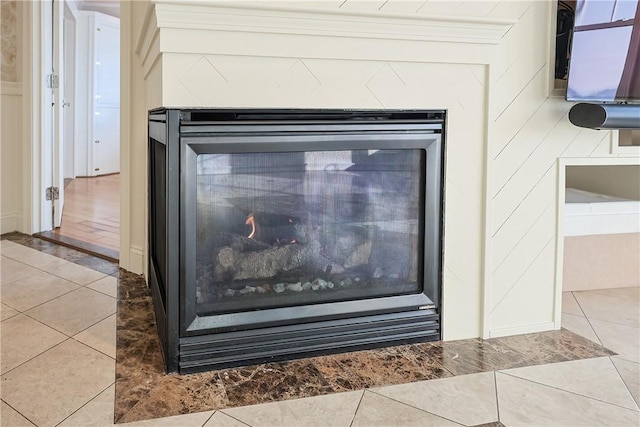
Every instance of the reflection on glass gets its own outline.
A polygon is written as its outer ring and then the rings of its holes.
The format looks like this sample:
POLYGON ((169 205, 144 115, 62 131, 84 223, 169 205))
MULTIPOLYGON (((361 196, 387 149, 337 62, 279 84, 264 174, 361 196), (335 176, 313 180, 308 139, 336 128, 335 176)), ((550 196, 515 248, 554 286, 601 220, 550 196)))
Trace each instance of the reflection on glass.
POLYGON ((574 36, 569 73, 569 83, 567 93, 567 100, 593 100, 614 101, 626 60, 631 34, 632 26, 596 30, 576 32, 574 36))
POLYGON ((607 23, 623 20, 633 19, 635 15, 638 4, 637 0, 578 0, 576 3, 576 13, 575 22, 576 26, 580 26, 607 23))
POLYGON ((278 307, 421 292, 423 286, 419 269, 423 243, 419 237, 424 202, 421 178, 425 162, 425 150, 368 150, 224 154, 202 154, 197 157, 197 231, 196 254, 197 311, 199 315, 278 307))

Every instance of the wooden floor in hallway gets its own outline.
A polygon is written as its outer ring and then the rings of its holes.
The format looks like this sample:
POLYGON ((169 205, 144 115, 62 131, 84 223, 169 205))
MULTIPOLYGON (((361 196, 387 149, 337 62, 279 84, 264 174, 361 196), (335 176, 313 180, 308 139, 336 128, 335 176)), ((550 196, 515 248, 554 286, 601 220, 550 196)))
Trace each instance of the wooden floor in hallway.
POLYGON ((110 254, 119 253, 120 214, 119 191, 119 174, 113 174, 104 176, 74 179, 65 187, 64 194, 65 199, 61 226, 52 233, 52 237, 66 238, 67 243, 78 241, 86 244, 89 249, 93 246, 98 247, 94 249, 106 248, 110 254))

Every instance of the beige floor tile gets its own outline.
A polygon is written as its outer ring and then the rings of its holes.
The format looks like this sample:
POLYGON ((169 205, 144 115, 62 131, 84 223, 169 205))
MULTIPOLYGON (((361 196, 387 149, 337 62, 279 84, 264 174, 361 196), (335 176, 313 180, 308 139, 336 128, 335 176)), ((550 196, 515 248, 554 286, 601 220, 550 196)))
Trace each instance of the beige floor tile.
POLYGON ((247 424, 243 423, 236 419, 217 410, 211 417, 203 427, 247 427, 247 424))
POLYGON ((640 422, 640 412, 635 411, 546 386, 497 372, 496 374, 500 419, 505 426, 638 426, 640 422))
POLYGON ((98 280, 87 285, 87 287, 110 296, 117 299, 117 287, 118 285, 117 278, 112 276, 107 276, 98 280))
POLYGON ((617 353, 621 358, 635 362, 640 363, 640 329, 619 324, 606 322, 594 319, 590 319, 591 325, 597 335, 604 346, 617 353))
POLYGON ((116 309, 116 300, 111 297, 87 288, 81 288, 32 309, 27 312, 28 315, 70 336, 74 335, 114 314, 116 309))
POLYGON ((613 296, 607 293, 588 291, 573 292, 575 297, 587 318, 622 324, 628 326, 640 328, 640 305, 636 299, 624 298, 613 296))
POLYGON ((70 339, 31 360, 2 376, 2 399, 38 426, 54 426, 76 411, 112 384, 115 377, 115 360, 76 341, 70 339))
POLYGON ((0 411, 0 426, 7 427, 34 427, 34 424, 29 421, 3 401, 2 400, 0 411))
POLYGON ((37 253, 41 253, 41 252, 23 245, 18 244, 7 240, 2 240, 0 244, 0 250, 3 256, 11 258, 15 260, 19 260, 26 257, 32 256, 37 253))
POLYGON ((572 293, 573 292, 563 292, 562 297, 562 313, 565 313, 577 316, 581 316, 584 317, 584 314, 581 309, 572 293))
POLYGON ((193 427, 201 427, 209 420, 213 413, 213 411, 207 411, 196 413, 176 416, 170 417, 147 420, 136 422, 120 424, 116 425, 119 427, 193 427))
POLYGON ((69 281, 47 273, 39 272, 26 278, 3 285, 0 291, 2 302, 7 305, 13 308, 23 312, 74 290, 79 289, 79 286, 69 281))
POLYGON ((592 341, 601 345, 602 344, 592 328, 587 318, 585 317, 572 315, 567 313, 562 313, 562 327, 586 338, 592 341))
POLYGON ((17 245, 17 244, 9 240, 0 240, 0 253, 1 253, 7 250, 7 248, 17 245))
POLYGON ((366 390, 352 424, 351 427, 387 427, 396 426, 400 427, 427 426, 458 426, 461 425, 413 407, 376 394, 366 390))
POLYGON ((96 324, 74 336, 73 338, 115 359, 116 355, 116 316, 115 314, 96 324))
POLYGON ((0 283, 5 284, 19 280, 34 274, 41 273, 41 270, 4 256, 2 256, 0 266, 0 283))
POLYGON ((640 364, 620 359, 616 357, 612 357, 611 359, 627 387, 634 398, 636 404, 640 406, 640 364))
POLYGON ((621 298, 633 300, 640 303, 640 286, 631 287, 608 289, 599 289, 588 291, 598 294, 603 294, 608 296, 621 298))
POLYGON ((371 391, 398 401, 461 424, 470 425, 482 424, 498 420, 494 373, 490 372, 476 374, 391 386, 373 389, 371 391))
POLYGON ((506 370, 502 373, 574 393, 626 408, 635 410, 639 409, 613 363, 609 357, 571 361, 506 370))
POLYGON ((28 251, 20 251, 17 256, 7 255, 7 256, 23 263, 44 271, 46 271, 57 266, 66 264, 69 261, 29 248, 25 248, 30 250, 28 251))
POLYGON ((68 280, 81 285, 86 285, 107 276, 103 273, 71 262, 65 262, 64 264, 58 265, 47 270, 50 273, 68 280))
POLYGON ((114 419, 114 411, 115 385, 112 385, 105 390, 58 425, 58 427, 99 427, 112 426, 114 419))
POLYGON ((349 426, 354 416, 363 392, 357 391, 285 401, 274 402, 237 408, 224 409, 222 412, 248 425, 264 427, 272 426, 277 427, 297 427, 316 426, 320 427, 333 426, 349 426))
POLYGON ((0 349, 1 373, 5 373, 54 346, 64 341, 67 337, 59 332, 46 326, 39 322, 30 318, 22 313, 7 320, 2 323, 2 333, 0 339, 1 345, 0 349))
POLYGON ((12 317, 18 314, 20 312, 4 304, 0 303, 0 321, 3 321, 12 317))

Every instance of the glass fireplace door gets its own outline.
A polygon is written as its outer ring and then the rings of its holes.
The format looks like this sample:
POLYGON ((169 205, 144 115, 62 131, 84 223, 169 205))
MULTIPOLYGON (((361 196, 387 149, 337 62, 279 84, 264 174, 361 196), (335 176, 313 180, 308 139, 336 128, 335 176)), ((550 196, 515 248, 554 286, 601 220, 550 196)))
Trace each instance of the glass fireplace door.
MULTIPOLYGON (((431 294, 425 290, 425 214, 434 207, 427 199, 440 200, 425 184, 429 147, 439 137, 419 135, 394 136, 388 140, 366 141, 333 141, 334 147, 356 148, 318 150, 320 136, 311 139, 312 144, 305 143, 281 145, 268 143, 274 137, 265 137, 247 141, 235 138, 224 144, 184 144, 183 153, 193 172, 186 180, 186 206, 196 207, 184 211, 186 232, 185 255, 194 262, 186 264, 186 312, 194 313, 196 321, 192 328, 231 326, 238 318, 238 313, 250 313, 262 317, 302 307, 310 313, 340 311, 341 305, 401 296, 431 294), (220 326, 211 319, 222 319, 220 326)), ((435 301, 422 298, 419 303, 435 308, 435 301)))

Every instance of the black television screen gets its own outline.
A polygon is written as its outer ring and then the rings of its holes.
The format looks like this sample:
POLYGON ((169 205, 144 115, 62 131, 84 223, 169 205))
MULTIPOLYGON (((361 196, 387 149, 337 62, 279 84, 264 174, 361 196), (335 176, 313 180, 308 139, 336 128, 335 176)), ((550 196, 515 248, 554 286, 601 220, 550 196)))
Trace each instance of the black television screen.
POLYGON ((575 7, 575 19, 568 78, 567 101, 614 102, 640 102, 640 0, 577 0, 575 7))

